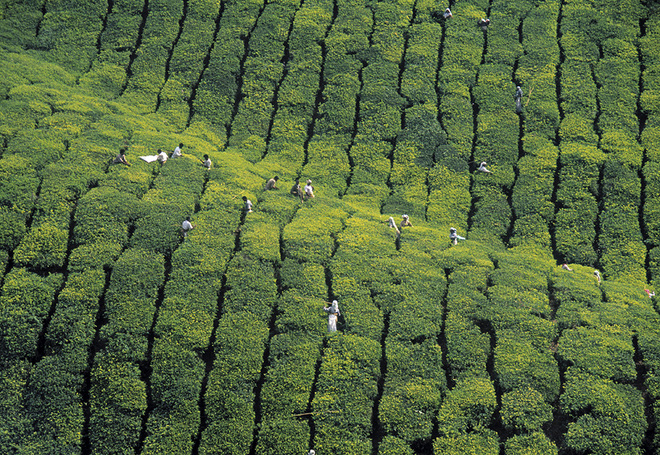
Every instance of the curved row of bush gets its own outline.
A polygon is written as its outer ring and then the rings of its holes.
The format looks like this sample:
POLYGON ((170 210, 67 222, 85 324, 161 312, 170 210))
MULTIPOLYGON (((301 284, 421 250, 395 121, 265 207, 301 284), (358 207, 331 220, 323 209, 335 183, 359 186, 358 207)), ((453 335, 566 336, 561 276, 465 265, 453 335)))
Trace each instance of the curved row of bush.
POLYGON ((469 191, 470 187, 469 161, 472 157, 472 142, 474 119, 471 89, 475 85, 477 72, 483 55, 484 35, 475 23, 485 15, 483 11, 487 9, 487 2, 469 2, 454 7, 454 17, 445 23, 443 44, 437 81, 438 99, 438 118, 447 137, 447 146, 442 148, 436 164, 429 174, 429 221, 437 221, 446 229, 452 226, 463 232, 467 231, 471 199, 469 191))
POLYGON ((238 146, 243 156, 253 162, 259 161, 266 150, 268 135, 277 99, 278 87, 281 83, 285 68, 284 59, 292 22, 301 1, 295 0, 280 0, 266 5, 260 15, 247 43, 247 48, 242 77, 241 92, 235 116, 230 127, 231 135, 228 139, 228 147, 238 146))
POLYGON ((217 142, 222 143, 227 140, 228 130, 231 123, 239 88, 239 79, 242 75, 243 63, 247 49, 246 39, 254 27, 259 13, 264 8, 264 2, 259 0, 251 1, 236 0, 225 2, 222 16, 218 24, 216 38, 213 44, 207 66, 202 73, 193 103, 193 112, 191 124, 207 122, 216 127, 214 132, 218 135, 217 142))
MULTIPOLYGON (((601 182, 602 191, 599 218, 599 262, 607 277, 638 282, 641 286, 646 280, 645 269, 647 250, 644 244, 640 225, 641 195, 641 181, 639 173, 642 165, 643 151, 637 139, 640 132, 640 123, 637 110, 638 106, 641 71, 637 45, 640 29, 639 21, 645 14, 643 5, 639 2, 630 2, 630 13, 625 20, 610 26, 601 44, 601 57, 594 71, 596 81, 599 87, 598 96, 600 111, 597 124, 599 131, 601 148, 606 154, 607 160, 604 165, 601 182)), ((618 7, 613 3, 605 3, 602 13, 606 15, 611 14, 618 7)))
POLYGON ((325 57, 322 78, 322 101, 318 108, 318 118, 314 124, 314 131, 309 140, 306 153, 306 163, 301 174, 315 181, 323 183, 323 191, 329 195, 339 195, 345 192, 350 172, 350 164, 347 152, 350 146, 357 114, 357 98, 361 87, 360 76, 362 72, 364 55, 369 48, 369 40, 373 27, 373 13, 367 8, 362 0, 342 0, 337 3, 335 17, 325 39, 325 57))
POLYGON ((167 63, 172 52, 174 43, 178 35, 183 11, 183 0, 152 0, 148 4, 149 8, 139 40, 139 47, 134 50, 134 58, 127 69, 127 79, 120 97, 123 103, 128 103, 139 112, 144 113, 154 112, 157 107, 158 95, 165 82, 167 63))
POLYGON ((311 125, 314 121, 313 115, 317 104, 317 94, 320 89, 321 73, 323 69, 323 41, 329 29, 333 15, 333 2, 329 0, 318 0, 314 1, 305 1, 296 12, 288 42, 288 60, 285 67, 286 73, 278 89, 277 110, 273 118, 267 150, 266 160, 286 169, 287 163, 291 163, 290 171, 299 170, 305 159, 305 146, 311 125))
POLYGON ((544 2, 529 10, 522 23, 522 48, 523 54, 519 57, 515 77, 524 84, 527 95, 525 99, 525 112, 523 120, 522 155, 516 164, 517 176, 512 190, 511 203, 515 216, 511 241, 512 246, 527 245, 545 248, 548 252, 552 250, 551 231, 556 209, 553 197, 559 150, 555 143, 560 119, 556 83, 560 53, 557 38, 557 22, 559 18, 560 2, 544 2))
POLYGON ((210 51, 213 41, 217 17, 222 7, 218 0, 189 0, 185 3, 186 7, 185 16, 176 43, 169 58, 167 70, 167 78, 158 95, 158 113, 165 117, 180 130, 184 129, 190 117, 190 106, 189 101, 204 69, 205 60, 210 51))

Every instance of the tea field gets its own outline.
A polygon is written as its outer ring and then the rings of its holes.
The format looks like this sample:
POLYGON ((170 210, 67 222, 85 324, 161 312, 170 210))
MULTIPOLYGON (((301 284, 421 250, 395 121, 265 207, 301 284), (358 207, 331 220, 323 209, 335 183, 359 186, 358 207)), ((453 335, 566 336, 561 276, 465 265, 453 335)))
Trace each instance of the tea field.
POLYGON ((381 0, 0 0, 0 453, 70 455, 306 455, 311 448, 319 455, 648 455, 660 453, 660 300, 652 292, 660 290, 660 70, 660 5, 652 0, 381 0), (315 197, 302 201, 288 192, 296 179, 313 182, 315 197), (181 144, 184 156, 161 163, 139 159, 181 144), (338 332, 328 333, 326 305, 339 301, 338 332), (408 213, 412 226, 389 228, 390 216, 398 223, 408 213), (110 163, 124 147, 129 165, 110 163), (189 215, 194 229, 184 236, 180 226, 189 215), (279 189, 264 191, 264 184, 276 175, 279 189), (451 245, 450 227, 467 239, 451 245), (253 202, 253 212, 243 211, 243 196, 253 202), (214 162, 210 170, 201 165, 205 154, 214 162), (521 86, 520 113, 513 98, 521 86), (482 161, 492 173, 475 170, 482 161), (484 31, 476 22, 491 18, 484 31))

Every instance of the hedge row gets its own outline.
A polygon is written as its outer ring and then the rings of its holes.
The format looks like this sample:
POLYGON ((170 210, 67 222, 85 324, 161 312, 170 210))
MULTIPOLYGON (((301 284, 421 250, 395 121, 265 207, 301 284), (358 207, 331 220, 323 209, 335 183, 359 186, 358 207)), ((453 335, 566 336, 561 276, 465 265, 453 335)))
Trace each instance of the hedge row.
POLYGON ((247 54, 243 67, 240 99, 231 127, 231 135, 228 139, 228 146, 243 148, 242 153, 248 160, 255 162, 261 159, 266 150, 269 131, 277 101, 276 97, 285 69, 283 62, 294 15, 300 4, 300 0, 280 0, 267 4, 261 13, 247 43, 247 54))
POLYGON ((361 86, 362 69, 365 65, 361 59, 369 48, 369 40, 373 27, 373 13, 367 9, 362 0, 345 0, 338 2, 332 25, 325 39, 325 59, 323 64, 322 85, 322 101, 318 107, 318 119, 315 123, 313 134, 309 139, 306 155, 307 163, 303 169, 303 173, 314 181, 323 182, 323 191, 329 194, 344 194, 350 173, 349 158, 347 152, 352 141, 352 134, 355 124, 358 104, 357 99, 361 86))
POLYGON ((213 43, 213 37, 216 27, 216 22, 221 6, 217 0, 196 0, 187 2, 186 14, 177 39, 168 63, 167 79, 158 96, 158 113, 164 116, 181 130, 186 126, 190 116, 190 109, 189 100, 197 84, 204 69, 204 63, 213 43))
POLYGON ((260 12, 264 7, 264 2, 260 0, 248 1, 238 1, 225 2, 223 13, 218 25, 216 38, 212 47, 208 64, 202 74, 193 104, 193 110, 192 123, 209 123, 217 127, 216 131, 219 136, 219 142, 226 141, 229 127, 231 123, 239 88, 239 81, 242 76, 243 64, 247 50, 245 38, 250 36, 260 12))
POLYGON ((31 1, 13 2, 5 2, 3 11, 0 17, 0 28, 4 40, 18 46, 29 46, 31 47, 36 45, 36 34, 43 17, 43 7, 46 0, 29 0, 31 1))
MULTIPOLYGON (((597 125, 600 131, 601 146, 608 158, 603 169, 602 185, 602 207, 599 216, 599 232, 600 263, 607 277, 642 283, 646 283, 646 272, 645 268, 647 251, 642 238, 639 216, 641 204, 641 182, 639 174, 643 157, 642 149, 637 139, 640 129, 640 123, 637 113, 639 95, 640 65, 637 42, 640 31, 639 21, 628 20, 614 25, 601 43, 602 55, 594 71, 595 79, 599 87, 598 96, 600 110, 597 125)), ((632 1, 630 6, 634 16, 641 17, 643 7, 641 3, 632 1)), ((603 15, 613 11, 614 4, 606 4, 603 15)))
POLYGON ((120 95, 125 86, 128 75, 127 70, 131 60, 131 56, 136 49, 140 32, 144 2, 140 0, 113 1, 112 7, 105 17, 106 25, 98 38, 98 53, 93 60, 89 69, 80 79, 80 85, 94 94, 108 98, 115 98, 120 95))
POLYGON ((401 92, 407 63, 406 57, 407 35, 414 14, 412 1, 398 4, 380 3, 373 7, 373 31, 367 60, 362 72, 362 86, 359 98, 359 109, 354 140, 350 152, 352 168, 360 167, 359 173, 354 171, 351 183, 362 183, 383 188, 389 183, 392 193, 384 205, 378 196, 382 194, 378 189, 365 185, 360 188, 365 196, 371 195, 375 207, 381 207, 383 212, 396 212, 423 215, 426 202, 425 171, 417 168, 413 162, 417 152, 414 147, 403 145, 400 137, 405 120, 404 108, 411 103, 401 92), (421 180, 422 188, 408 188, 418 197, 416 211, 405 202, 407 198, 403 193, 405 180, 412 175, 417 182, 421 180))
POLYGON ((559 125, 559 110, 556 86, 556 73, 559 60, 559 48, 557 40, 557 25, 559 10, 559 2, 545 2, 531 9, 524 18, 522 24, 522 49, 524 54, 519 57, 516 77, 524 86, 527 93, 525 100, 525 114, 523 120, 522 156, 516 165, 518 174, 513 187, 511 203, 515 215, 511 245, 540 245, 549 251, 552 247, 550 228, 554 219, 555 207, 553 200, 554 182, 559 151, 554 143, 559 125))
POLYGON ((137 111, 143 113, 154 112, 157 106, 158 95, 165 82, 167 63, 172 52, 172 47, 178 35, 180 27, 179 22, 183 13, 183 0, 151 0, 149 4, 149 11, 143 28, 139 47, 134 52, 135 58, 127 69, 128 78, 121 94, 121 100, 125 103, 132 105, 137 111))
POLYGON ((467 231, 471 200, 469 191, 470 183, 468 164, 472 156, 472 144, 474 117, 471 88, 475 85, 477 72, 484 50, 484 35, 475 23, 486 14, 482 13, 489 5, 477 2, 469 2, 454 7, 454 17, 444 23, 443 34, 443 44, 437 81, 438 98, 438 118, 446 134, 447 146, 440 147, 436 165, 429 173, 429 200, 428 217, 429 221, 437 221, 445 229, 454 227, 463 232, 467 231))
MULTIPOLYGON (((229 453, 246 453, 257 444, 263 444, 266 451, 278 450, 278 440, 288 452, 294 448, 285 445, 294 440, 304 450, 309 437, 307 425, 280 426, 281 415, 276 418, 273 413, 278 413, 284 397, 272 393, 271 386, 282 391, 276 371, 281 366, 277 359, 282 353, 274 354, 273 337, 276 329, 284 279, 281 271, 281 228, 293 217, 298 200, 284 192, 280 194, 275 190, 263 194, 254 213, 245 214, 245 220, 240 229, 240 239, 232 259, 228 264, 221 308, 221 315, 213 350, 215 357, 204 397, 206 405, 206 417, 201 434, 200 453, 215 453, 219 450, 229 453), (273 440, 271 431, 281 430, 273 440), (267 436, 259 436, 261 429, 267 436), (275 374, 275 385, 271 374, 275 374)), ((314 374, 314 364, 319 351, 312 346, 311 359, 296 357, 307 365, 307 384, 299 385, 309 392, 314 374)), ((296 411, 309 401, 309 395, 304 394, 297 405, 296 411)), ((285 410, 286 421, 293 422, 285 410)))
POLYGON ((482 315, 488 311, 488 301, 484 294, 487 289, 487 278, 494 265, 486 255, 472 250, 465 250, 460 246, 444 250, 441 260, 448 273, 448 286, 446 300, 446 317, 444 327, 444 337, 447 348, 446 357, 450 389, 437 414, 439 437, 433 441, 434 450, 443 453, 499 453, 499 437, 488 429, 491 425, 497 405, 497 396, 487 368, 488 361, 491 356, 491 336, 480 329, 482 315))
POLYGON ((21 442, 26 448, 34 444, 39 452, 60 452, 79 453, 81 447, 85 422, 82 392, 85 388, 86 373, 89 366, 89 350, 93 343, 96 332, 96 323, 100 300, 106 281, 106 275, 102 269, 92 269, 82 272, 69 273, 64 289, 58 294, 57 305, 46 331, 45 339, 44 356, 32 368, 26 390, 24 405, 36 433, 21 442))
MULTIPOLYGON (((262 419, 258 439, 257 450, 264 453, 296 453, 307 450, 314 437, 308 422, 324 417, 312 405, 311 399, 317 391, 322 337, 327 332, 326 313, 322 311, 325 301, 329 300, 326 278, 328 272, 322 264, 327 264, 335 251, 334 238, 343 227, 342 221, 348 216, 343 206, 326 205, 320 200, 300 208, 282 233, 284 262, 278 272, 282 291, 278 301, 278 314, 275 320, 276 335, 271 340, 269 361, 261 396, 262 419)), ((343 302, 340 298, 340 307, 344 313, 343 302)))
POLYGON ((598 257, 594 247, 598 209, 597 203, 599 174, 604 157, 597 148, 598 136, 593 126, 598 110, 596 85, 592 67, 599 59, 598 38, 587 31, 594 27, 586 22, 592 19, 597 20, 597 10, 591 5, 570 2, 562 6, 560 46, 565 56, 560 69, 561 105, 563 116, 559 129, 560 149, 560 170, 557 200, 558 207, 555 223, 556 250, 563 261, 594 265, 598 257))
POLYGON ((138 248, 132 248, 123 252, 113 267, 108 287, 105 294, 104 318, 106 322, 99 330, 99 341, 102 347, 96 354, 91 369, 91 382, 89 403, 91 412, 89 434, 89 440, 94 452, 109 451, 116 453, 134 452, 139 440, 143 415, 147 406, 147 392, 141 367, 147 360, 149 337, 157 307, 158 292, 164 281, 165 265, 161 254, 138 248))
POLYGON ((283 167, 284 163, 291 163, 291 170, 298 170, 302 165, 305 158, 304 148, 313 119, 317 93, 320 89, 320 79, 323 66, 323 49, 322 41, 328 32, 333 13, 333 4, 328 0, 305 1, 296 11, 288 41, 288 59, 285 65, 285 74, 278 88, 277 109, 273 118, 267 150, 267 161, 277 163, 283 167))
MULTIPOLYGON (((391 174, 390 161, 395 162, 398 176, 389 182, 394 192, 402 193, 403 170, 400 166, 407 167, 404 163, 399 163, 404 153, 393 151, 404 121, 402 110, 406 102, 402 89, 406 69, 413 70, 405 57, 407 38, 406 31, 410 30, 413 5, 409 2, 395 5, 380 3, 374 7, 374 29, 371 39, 372 43, 362 75, 362 89, 359 96, 360 106, 354 139, 350 149, 352 171, 351 186, 348 193, 372 206, 380 207, 391 174)), ((405 196, 392 194, 389 201, 385 201, 384 212, 411 212, 404 202, 405 196)), ((423 190, 418 196, 422 196, 425 202, 427 192, 423 190)), ((429 83, 434 80, 435 75, 431 72, 429 83)), ((405 152, 415 152, 402 147, 405 152)), ((423 209, 415 212, 423 214, 423 209)))
POLYGON ((659 182, 656 172, 660 158, 652 145, 657 139, 660 131, 657 119, 657 95, 658 79, 653 69, 658 57, 656 50, 660 42, 660 37, 657 31, 658 17, 657 13, 651 13, 646 21, 647 28, 644 36, 640 38, 639 48, 644 68, 642 75, 642 91, 640 97, 640 106, 648 117, 640 136, 641 144, 644 150, 646 160, 643 169, 643 177, 645 185, 643 195, 644 199, 643 218, 645 227, 644 234, 648 247, 652 248, 649 253, 648 273, 653 283, 657 283, 660 275, 658 257, 660 241, 657 219, 660 206, 659 191, 659 182))
POLYGON ((45 13, 38 27, 39 32, 36 41, 37 48, 44 51, 43 55, 46 59, 62 65, 76 74, 80 74, 86 71, 98 51, 96 46, 98 37, 103 27, 103 22, 108 10, 108 2, 59 0, 47 0, 45 4, 45 13))
MULTIPOLYGON (((142 200, 151 209, 137 220, 131 244, 172 256, 171 267, 158 309, 158 316, 152 323, 153 343, 149 361, 150 411, 146 417, 143 452, 152 453, 173 452, 175 447, 187 447, 189 451, 199 430, 200 412, 198 403, 205 366, 199 355, 207 348, 217 311, 217 295, 232 243, 231 234, 221 231, 209 236, 208 231, 212 228, 227 228, 218 219, 224 212, 202 218, 204 225, 194 216, 193 223, 200 231, 191 231, 181 247, 181 221, 195 212, 209 174, 196 159, 186 156, 166 162, 142 200), (209 248, 218 247, 219 254, 204 253, 203 244, 191 240, 196 235, 209 242, 209 248), (168 422, 176 431, 172 432, 164 422, 168 422)), ((155 138, 135 136, 136 146, 155 138)))
MULTIPOLYGON (((385 345, 385 356, 387 364, 382 397, 379 404, 379 421, 386 435, 395 436, 412 446, 430 444, 433 434, 434 421, 447 389, 447 382, 442 349, 439 342, 443 324, 443 308, 439 301, 446 293, 446 278, 444 272, 431 257, 420 252, 412 257, 413 250, 407 252, 412 256, 407 265, 398 269, 400 282, 386 286, 374 297, 377 304, 385 311, 389 310, 388 319, 389 325, 385 345)), ((386 453, 381 442, 378 453, 386 453)))

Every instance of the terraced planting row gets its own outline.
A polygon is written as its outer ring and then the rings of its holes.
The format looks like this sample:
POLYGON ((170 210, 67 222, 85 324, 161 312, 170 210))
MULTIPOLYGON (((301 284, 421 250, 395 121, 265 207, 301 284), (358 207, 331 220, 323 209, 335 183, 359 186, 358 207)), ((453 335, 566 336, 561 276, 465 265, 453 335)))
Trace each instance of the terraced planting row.
POLYGON ((3 1, 0 16, 3 43, 0 112, 0 447, 3 453, 138 454, 336 454, 639 454, 659 451, 657 371, 660 367, 660 318, 648 293, 658 282, 656 71, 657 12, 641 3, 475 0, 444 6, 428 0, 313 0, 235 1, 199 0, 3 1), (183 142, 185 156, 159 164, 138 159, 183 142), (316 197, 303 202, 287 193, 294 179, 314 181, 316 197), (337 333, 328 333, 324 306, 336 298, 341 310, 337 333), (413 226, 390 229, 386 219, 409 213, 413 226), (120 147, 127 147, 130 166, 110 163, 120 147), (522 112, 517 114, 513 97, 517 85, 523 89, 522 112), (266 180, 278 174, 280 190, 263 191, 266 180), (179 226, 190 215, 195 228, 184 237, 179 226), (449 227, 468 238, 451 247, 449 227), (243 195, 254 202, 254 212, 243 211, 243 195), (200 164, 205 153, 214 161, 209 171, 200 164), (476 25, 481 17, 492 18, 486 31, 476 25), (483 160, 492 173, 474 171, 483 160), (453 18, 442 19, 445 6, 452 8, 453 18))

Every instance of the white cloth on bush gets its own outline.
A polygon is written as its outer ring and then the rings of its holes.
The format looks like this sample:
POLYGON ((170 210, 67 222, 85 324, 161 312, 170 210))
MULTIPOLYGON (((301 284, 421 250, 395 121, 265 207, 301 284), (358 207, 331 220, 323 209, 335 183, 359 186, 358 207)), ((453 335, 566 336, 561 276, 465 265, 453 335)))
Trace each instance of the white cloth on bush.
POLYGON ((146 156, 140 156, 139 158, 143 160, 148 163, 154 162, 158 160, 159 155, 150 155, 146 156))

